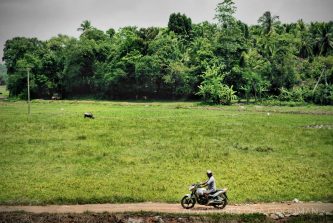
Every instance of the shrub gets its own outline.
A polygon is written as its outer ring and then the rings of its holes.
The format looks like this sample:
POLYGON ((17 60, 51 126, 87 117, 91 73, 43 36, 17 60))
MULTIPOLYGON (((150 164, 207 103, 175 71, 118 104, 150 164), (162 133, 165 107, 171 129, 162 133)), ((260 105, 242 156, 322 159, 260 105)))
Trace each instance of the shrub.
POLYGON ((199 87, 199 90, 197 94, 198 95, 202 96, 205 102, 217 104, 221 104, 230 105, 232 100, 236 100, 237 96, 235 95, 236 91, 233 90, 233 86, 230 87, 222 83, 222 81, 224 78, 224 74, 221 75, 219 71, 220 71, 220 67, 213 66, 212 68, 208 68, 204 75, 203 74, 204 80, 199 87))
POLYGON ((289 91, 283 88, 281 88, 281 92, 278 98, 280 101, 293 102, 306 102, 318 104, 323 105, 333 105, 333 86, 331 85, 327 85, 322 84, 318 85, 315 91, 306 86, 297 88, 295 88, 289 91))
POLYGON ((213 81, 209 83, 205 83, 199 86, 199 90, 198 95, 202 96, 205 102, 217 104, 221 104, 230 105, 232 100, 236 99, 235 91, 233 91, 232 86, 230 87, 219 82, 217 82, 213 81))
POLYGON ((326 105, 333 105, 333 86, 331 85, 325 85, 321 84, 323 85, 318 85, 317 89, 316 90, 313 94, 312 100, 315 104, 326 105))
POLYGON ((301 88, 295 88, 290 91, 282 87, 280 90, 281 92, 278 98, 281 101, 287 101, 300 102, 304 102, 304 93, 308 90, 301 88))

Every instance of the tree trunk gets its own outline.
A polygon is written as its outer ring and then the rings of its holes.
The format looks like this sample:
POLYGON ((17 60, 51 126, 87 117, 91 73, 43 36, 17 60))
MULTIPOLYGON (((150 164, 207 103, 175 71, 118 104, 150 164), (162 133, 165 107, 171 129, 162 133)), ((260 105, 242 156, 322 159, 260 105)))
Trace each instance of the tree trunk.
POLYGON ((318 81, 317 81, 315 86, 313 90, 313 94, 314 93, 319 83, 324 72, 324 69, 321 73, 321 74, 318 79, 318 81))

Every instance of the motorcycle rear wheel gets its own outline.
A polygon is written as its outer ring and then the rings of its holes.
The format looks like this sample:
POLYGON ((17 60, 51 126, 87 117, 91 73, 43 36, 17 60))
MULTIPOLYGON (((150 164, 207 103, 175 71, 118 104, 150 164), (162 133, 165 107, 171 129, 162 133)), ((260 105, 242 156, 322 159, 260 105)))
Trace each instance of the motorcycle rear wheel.
POLYGON ((184 196, 181 201, 181 206, 185 209, 189 209, 193 208, 196 202, 197 201, 193 198, 187 197, 189 196, 184 196))
POLYGON ((215 207, 213 208, 221 209, 225 208, 225 207, 227 204, 227 198, 224 196, 222 196, 219 198, 223 200, 221 204, 216 204, 212 205, 215 207))

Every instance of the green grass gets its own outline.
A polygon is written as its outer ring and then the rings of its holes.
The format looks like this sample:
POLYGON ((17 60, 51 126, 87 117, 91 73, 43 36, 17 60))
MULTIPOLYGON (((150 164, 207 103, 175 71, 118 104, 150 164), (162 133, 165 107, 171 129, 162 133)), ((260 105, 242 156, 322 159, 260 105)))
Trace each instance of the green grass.
POLYGON ((0 91, 1 95, 0 93, 0 99, 3 98, 7 98, 9 95, 9 91, 7 90, 5 85, 0 85, 0 91))
POLYGON ((310 200, 333 201, 333 107, 309 106, 305 107, 223 106, 200 106, 196 103, 158 103, 105 102, 83 101, 42 101, 36 100, 31 104, 32 116, 27 117, 27 106, 25 102, 0 102, 0 204, 37 204, 158 201, 178 202, 187 191, 189 183, 205 180, 205 171, 210 168, 214 172, 218 187, 228 187, 230 203, 291 200, 295 198, 306 201, 310 200), (87 111, 93 112, 96 120, 84 119, 82 114, 87 111), (323 125, 323 128, 305 128, 310 125, 323 125))

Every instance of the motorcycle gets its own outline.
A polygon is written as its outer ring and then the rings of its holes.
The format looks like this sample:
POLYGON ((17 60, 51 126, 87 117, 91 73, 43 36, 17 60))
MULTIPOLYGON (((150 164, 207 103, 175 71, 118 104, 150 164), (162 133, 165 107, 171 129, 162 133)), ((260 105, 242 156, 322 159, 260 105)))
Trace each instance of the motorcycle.
POLYGON ((202 187, 200 183, 195 183, 197 184, 193 184, 189 187, 189 191, 191 191, 191 194, 187 194, 182 198, 181 202, 181 206, 185 209, 190 209, 194 207, 196 203, 207 206, 213 206, 214 208, 223 209, 227 204, 228 198, 226 193, 228 189, 220 189, 216 190, 213 194, 209 194, 208 196, 204 193, 206 189, 202 187))

